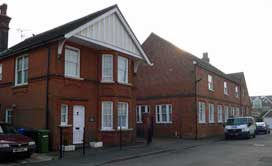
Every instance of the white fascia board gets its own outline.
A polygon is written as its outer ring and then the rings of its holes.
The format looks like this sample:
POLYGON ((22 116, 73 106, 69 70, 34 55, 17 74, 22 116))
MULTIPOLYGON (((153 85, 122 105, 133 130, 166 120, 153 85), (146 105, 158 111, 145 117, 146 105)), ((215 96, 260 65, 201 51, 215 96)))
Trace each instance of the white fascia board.
MULTIPOLYGON (((118 8, 115 8, 102 15, 81 26, 66 34, 65 35, 64 37, 67 39, 71 38, 73 36, 79 37, 80 36, 75 34, 77 34, 81 31, 88 27, 89 26, 106 17, 114 13, 116 13, 118 17, 119 18, 132 39, 134 43, 137 47, 141 54, 142 54, 143 58, 135 55, 135 54, 132 55, 130 52, 125 51, 126 52, 129 54, 127 55, 131 55, 135 57, 142 59, 144 58, 144 59, 147 63, 147 64, 152 66, 153 65, 148 58, 142 48, 140 44, 136 38, 132 31, 129 27, 127 23, 120 12, 118 8)), ((107 44, 107 46, 105 46, 115 50, 119 48, 111 48, 114 47, 107 44)), ((125 50, 119 51, 124 53, 124 51, 125 50)), ((98 41, 94 42, 96 43, 100 42, 98 41)), ((83 38, 81 35, 80 38, 83 38)), ((89 39, 87 40, 91 40, 93 39, 89 39)), ((104 43, 105 44, 101 46, 103 46, 106 44, 104 43)), ((86 40, 85 38, 84 40, 86 40)), ((102 43, 101 41, 100 43, 102 43)))

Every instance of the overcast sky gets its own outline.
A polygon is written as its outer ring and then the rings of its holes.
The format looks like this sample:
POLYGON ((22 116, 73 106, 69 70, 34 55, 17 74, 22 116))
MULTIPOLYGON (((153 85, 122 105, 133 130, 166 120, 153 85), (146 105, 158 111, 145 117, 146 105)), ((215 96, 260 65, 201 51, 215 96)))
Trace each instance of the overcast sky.
POLYGON ((151 32, 155 33, 171 42, 180 48, 185 50, 201 58, 203 52, 208 52, 212 64, 226 73, 239 72, 241 71, 245 73, 247 83, 250 95, 272 95, 272 76, 270 67, 272 67, 272 0, 171 0, 137 0, 133 1, 129 0, 78 0, 74 1, 62 0, 1 0, 0 3, 8 3, 8 14, 12 19, 10 25, 10 31, 9 46, 14 45, 32 34, 37 34, 65 23, 81 17, 114 4, 117 4, 134 32, 141 43, 146 39, 151 32), (21 34, 20 30, 24 31, 21 34))

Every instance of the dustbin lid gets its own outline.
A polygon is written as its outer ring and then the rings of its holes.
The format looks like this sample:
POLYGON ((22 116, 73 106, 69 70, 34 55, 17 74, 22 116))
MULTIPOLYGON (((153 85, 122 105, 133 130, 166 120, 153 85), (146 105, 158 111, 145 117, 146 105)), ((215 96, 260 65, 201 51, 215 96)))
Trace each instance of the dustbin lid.
POLYGON ((49 132, 49 130, 43 129, 39 129, 36 131, 42 134, 48 134, 49 132))

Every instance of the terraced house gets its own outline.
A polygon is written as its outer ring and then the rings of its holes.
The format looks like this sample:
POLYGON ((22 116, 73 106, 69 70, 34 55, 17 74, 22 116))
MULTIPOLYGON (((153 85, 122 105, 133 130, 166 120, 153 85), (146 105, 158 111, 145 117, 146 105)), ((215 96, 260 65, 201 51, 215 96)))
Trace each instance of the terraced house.
POLYGON ((185 51, 178 48, 169 42, 153 33, 145 41, 142 46, 154 65, 152 66, 141 66, 137 72, 136 83, 136 88, 137 104, 136 111, 137 131, 140 135, 143 131, 142 115, 146 112, 150 113, 153 120, 154 136, 172 136, 184 138, 199 138, 223 134, 223 124, 229 116, 243 116, 251 114, 250 107, 250 100, 244 75, 243 73, 226 74, 212 65, 209 61, 208 53, 204 53, 202 60, 193 55, 185 51))
POLYGON ((136 127, 134 107, 136 107, 135 88, 134 82, 137 70, 141 63, 151 64, 136 37, 118 7, 115 5, 86 16, 29 38, 21 42, 10 48, 7 47, 9 23, 10 19, 6 14, 7 4, 1 5, 0 26, 0 100, 1 108, 0 119, 11 123, 16 127, 39 128, 45 128, 50 130, 50 144, 53 149, 58 149, 59 141, 59 126, 67 127, 65 135, 69 144, 81 144, 85 130, 86 141, 95 140, 102 141, 107 145, 114 145, 119 144, 120 126, 122 129, 123 143, 133 143, 135 140, 135 131, 136 127))

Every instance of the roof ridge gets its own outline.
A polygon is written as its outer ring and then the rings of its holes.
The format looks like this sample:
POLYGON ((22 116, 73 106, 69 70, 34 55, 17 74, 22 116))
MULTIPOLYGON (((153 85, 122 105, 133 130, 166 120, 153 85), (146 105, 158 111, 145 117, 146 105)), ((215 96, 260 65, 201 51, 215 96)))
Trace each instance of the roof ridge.
POLYGON ((217 73, 219 75, 223 75, 221 76, 236 83, 239 83, 239 81, 238 81, 232 77, 231 77, 227 74, 222 71, 213 65, 204 61, 200 58, 196 56, 189 52, 182 49, 165 39, 161 37, 153 32, 151 32, 151 33, 148 37, 144 42, 142 45, 146 44, 148 41, 149 40, 153 38, 154 37, 155 37, 161 40, 175 48, 185 53, 189 56, 192 57, 192 58, 200 63, 200 66, 205 67, 206 65, 206 69, 207 70, 211 70, 213 72, 217 73), (209 69, 207 69, 207 68, 211 68, 209 69))

